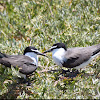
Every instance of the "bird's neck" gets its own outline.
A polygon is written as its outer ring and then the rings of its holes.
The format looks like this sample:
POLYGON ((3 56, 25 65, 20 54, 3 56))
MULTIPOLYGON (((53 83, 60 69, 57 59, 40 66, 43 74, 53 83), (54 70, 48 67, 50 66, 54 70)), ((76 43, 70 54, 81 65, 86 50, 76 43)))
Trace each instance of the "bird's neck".
POLYGON ((63 56, 65 53, 65 49, 61 48, 57 49, 55 49, 52 51, 52 55, 59 56, 63 56))
POLYGON ((61 63, 63 63, 64 56, 65 52, 65 49, 61 48, 57 49, 54 49, 52 52, 52 57, 56 64, 60 66, 62 66, 61 63))
POLYGON ((29 57, 33 60, 33 64, 34 62, 37 66, 38 64, 38 58, 37 54, 36 54, 33 52, 29 52, 24 55, 29 57))

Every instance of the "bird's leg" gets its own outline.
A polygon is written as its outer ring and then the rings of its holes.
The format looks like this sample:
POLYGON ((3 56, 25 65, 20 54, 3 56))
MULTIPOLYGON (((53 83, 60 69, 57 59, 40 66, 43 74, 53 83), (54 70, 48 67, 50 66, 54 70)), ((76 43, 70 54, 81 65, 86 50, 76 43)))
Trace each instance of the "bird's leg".
POLYGON ((76 70, 75 73, 78 74, 79 74, 79 70, 76 70))
POLYGON ((61 73, 61 74, 65 74, 71 71, 69 70, 71 69, 66 70, 61 67, 60 67, 62 72, 61 73))
POLYGON ((28 76, 27 77, 27 74, 25 78, 19 78, 19 82, 17 83, 26 84, 29 86, 30 84, 30 80, 28 76))
POLYGON ((29 86, 31 85, 29 77, 26 75, 26 77, 27 83, 26 81, 28 87, 29 86))
POLYGON ((71 69, 66 70, 62 69, 62 73, 70 72, 71 69))
POLYGON ((24 84, 28 81, 27 80, 21 77, 22 78, 17 77, 17 83, 20 84, 24 84))
POLYGON ((72 71, 73 73, 78 69, 74 69, 73 67, 72 71))
POLYGON ((72 69, 72 73, 77 74, 79 74, 79 70, 77 69, 72 69))

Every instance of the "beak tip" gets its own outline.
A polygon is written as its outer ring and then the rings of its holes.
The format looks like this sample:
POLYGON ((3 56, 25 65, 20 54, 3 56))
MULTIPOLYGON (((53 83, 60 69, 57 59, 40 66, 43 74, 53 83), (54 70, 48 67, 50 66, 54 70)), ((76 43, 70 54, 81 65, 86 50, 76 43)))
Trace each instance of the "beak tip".
POLYGON ((47 55, 43 54, 43 56, 48 57, 47 55))
POLYGON ((47 53, 45 52, 44 50, 43 54, 47 53))

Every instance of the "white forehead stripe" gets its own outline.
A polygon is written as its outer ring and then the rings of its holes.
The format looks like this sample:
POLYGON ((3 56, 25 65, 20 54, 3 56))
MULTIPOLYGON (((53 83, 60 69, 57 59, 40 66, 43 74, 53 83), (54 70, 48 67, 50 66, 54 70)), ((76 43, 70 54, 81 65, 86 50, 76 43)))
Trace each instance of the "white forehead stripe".
POLYGON ((31 51, 40 52, 37 50, 31 49, 31 51))
POLYGON ((58 46, 55 46, 51 47, 51 49, 53 49, 57 47, 58 46))

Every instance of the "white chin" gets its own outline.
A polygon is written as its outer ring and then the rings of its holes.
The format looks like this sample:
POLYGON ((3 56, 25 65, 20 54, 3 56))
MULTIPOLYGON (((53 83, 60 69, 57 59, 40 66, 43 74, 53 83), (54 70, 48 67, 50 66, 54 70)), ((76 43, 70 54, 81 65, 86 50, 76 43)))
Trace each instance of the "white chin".
POLYGON ((54 61, 58 66, 62 67, 61 61, 55 57, 52 57, 54 61))

